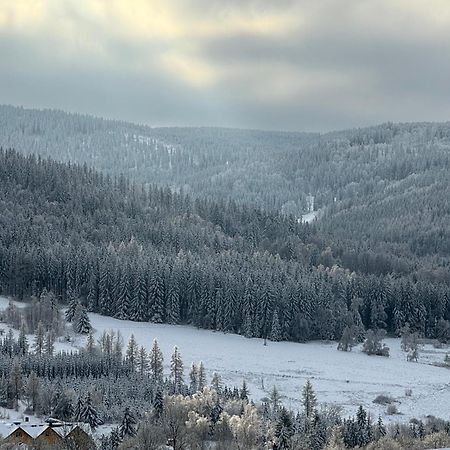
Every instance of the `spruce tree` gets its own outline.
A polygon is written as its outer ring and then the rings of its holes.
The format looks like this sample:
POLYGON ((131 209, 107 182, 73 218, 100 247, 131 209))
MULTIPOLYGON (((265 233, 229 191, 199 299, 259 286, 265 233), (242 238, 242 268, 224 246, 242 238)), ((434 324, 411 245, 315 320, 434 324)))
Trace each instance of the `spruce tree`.
POLYGON ((309 419, 313 418, 316 409, 317 403, 317 399, 312 385, 309 379, 308 379, 305 384, 303 388, 302 395, 302 400, 304 408, 305 416, 309 419))
POLYGON ((202 392, 206 385, 206 376, 204 364, 201 360, 198 366, 198 389, 201 393, 202 392))
POLYGON ((100 419, 97 411, 92 404, 91 395, 89 391, 86 396, 86 400, 85 400, 83 409, 81 415, 81 421, 90 425, 90 426, 93 431, 102 423, 100 419))
POLYGON ((94 334, 92 329, 90 329, 86 341, 86 349, 87 353, 92 354, 95 352, 96 348, 95 339, 94 334))
POLYGON ((46 354, 50 356, 53 356, 54 350, 54 334, 53 332, 50 328, 45 335, 44 349, 46 354))
POLYGON ((239 397, 241 400, 248 401, 249 397, 249 392, 245 378, 242 383, 242 386, 239 395, 239 397))
POLYGON ((189 373, 190 387, 190 391, 192 394, 198 391, 198 371, 197 367, 195 363, 192 363, 192 365, 189 373))
POLYGON ((169 289, 167 301, 167 323, 174 324, 178 324, 180 319, 180 304, 178 287, 177 287, 172 279, 169 289))
POLYGON ((163 362, 164 360, 163 355, 159 347, 158 343, 156 339, 154 339, 152 347, 150 352, 149 359, 150 371, 150 375, 151 379, 154 384, 162 384, 163 378, 163 362))
POLYGON ((164 319, 164 299, 163 282, 158 272, 155 272, 153 279, 153 284, 151 289, 152 303, 152 307, 153 311, 152 312, 151 321, 155 323, 162 323, 164 319))
POLYGON ((214 372, 212 377, 211 384, 211 385, 217 393, 221 393, 222 388, 222 384, 220 375, 216 372, 214 372))
POLYGON ((25 322, 22 321, 20 328, 18 340, 18 344, 21 356, 22 355, 26 355, 28 352, 29 346, 28 341, 26 335, 26 327, 25 322))
POLYGON ((270 395, 270 400, 272 411, 272 416, 275 417, 278 413, 281 401, 281 397, 278 390, 274 385, 270 395))
POLYGON ((84 334, 88 334, 92 328, 91 326, 89 317, 86 309, 83 305, 79 304, 77 308, 73 323, 74 329, 77 333, 84 334))
POLYGON ((121 423, 119 427, 120 436, 123 438, 128 437, 134 437, 136 434, 136 420, 130 410, 129 407, 126 407, 124 412, 124 416, 121 423))
POLYGON ((146 349, 142 346, 141 346, 138 353, 138 369, 140 374, 143 375, 147 373, 149 365, 148 357, 146 349))
POLYGON ((36 354, 40 356, 42 355, 44 351, 45 341, 45 332, 44 327, 42 322, 40 321, 38 324, 36 331, 33 348, 36 354))
POLYGON ((175 394, 180 394, 183 383, 183 364, 180 353, 177 346, 175 346, 173 352, 171 359, 171 377, 175 394))
POLYGON ((74 421, 78 422, 82 422, 83 420, 84 403, 80 395, 77 400, 77 402, 74 409, 73 414, 74 421))
POLYGON ((153 405, 156 418, 160 419, 163 413, 164 406, 164 402, 163 393, 162 391, 159 387, 156 391, 155 396, 153 401, 153 405))
POLYGON ((294 433, 293 421, 291 415, 286 408, 282 407, 275 423, 274 433, 276 440, 277 446, 276 448, 280 450, 286 450, 291 448, 291 438, 294 433))
POLYGON ((273 315, 271 328, 270 339, 271 341, 275 341, 276 342, 281 340, 282 336, 281 328, 280 325, 277 311, 275 311, 273 315))
POLYGON ((79 299, 72 295, 69 298, 69 304, 67 310, 66 308, 65 317, 68 323, 73 321, 76 314, 77 308, 79 304, 79 299))
POLYGON ((128 344, 126 352, 126 360, 127 362, 130 366, 132 372, 135 372, 138 354, 138 347, 135 339, 133 334, 131 334, 128 344))

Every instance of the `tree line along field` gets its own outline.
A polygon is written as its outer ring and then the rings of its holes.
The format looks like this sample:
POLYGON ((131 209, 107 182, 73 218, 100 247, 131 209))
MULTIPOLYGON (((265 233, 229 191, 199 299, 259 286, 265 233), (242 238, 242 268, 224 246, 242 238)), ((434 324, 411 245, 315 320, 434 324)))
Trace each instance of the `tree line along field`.
POLYGON ((263 340, 181 326, 125 321, 89 313, 89 330, 85 335, 74 332, 63 320, 64 311, 52 310, 48 295, 31 304, 0 299, 3 319, 14 322, 19 315, 30 320, 41 319, 34 334, 23 334, 22 328, 13 332, 10 339, 9 325, 5 324, 0 344, 0 403, 12 407, 16 398, 27 405, 29 413, 85 422, 90 425, 100 449, 132 448, 150 442, 157 450, 166 437, 177 440, 178 450, 212 441, 221 448, 258 448, 262 445, 278 445, 277 449, 330 449, 358 448, 379 449, 393 440, 399 449, 422 449, 437 442, 448 443, 450 438, 447 434, 448 368, 429 365, 441 361, 446 349, 436 350, 430 345, 424 345, 419 363, 407 362, 398 340, 387 339, 391 352, 391 358, 364 355, 357 347, 351 352, 338 352, 334 343, 314 342, 303 344, 276 341, 263 346, 263 340), (43 323, 54 325, 58 321, 60 337, 54 333, 52 343, 48 344, 48 335, 54 331, 43 323), (167 425, 178 420, 186 424, 186 429, 167 425), (40 326, 45 328, 45 336, 40 337, 40 326))
POLYGON ((112 180, 91 169, 21 155, 11 149, 0 153, 1 205, 2 210, 0 236, 0 287, 2 293, 20 298, 40 295, 43 289, 50 291, 63 303, 80 302, 90 311, 123 319, 181 324, 279 341, 283 340, 340 339, 346 327, 355 327, 358 335, 369 329, 383 329, 395 335, 407 322, 413 331, 445 342, 450 336, 450 304, 447 284, 417 279, 411 276, 369 275, 350 271, 342 261, 328 260, 331 248, 314 226, 298 223, 292 218, 231 203, 220 205, 212 201, 201 201, 156 187, 148 189, 131 183, 122 177, 112 180))

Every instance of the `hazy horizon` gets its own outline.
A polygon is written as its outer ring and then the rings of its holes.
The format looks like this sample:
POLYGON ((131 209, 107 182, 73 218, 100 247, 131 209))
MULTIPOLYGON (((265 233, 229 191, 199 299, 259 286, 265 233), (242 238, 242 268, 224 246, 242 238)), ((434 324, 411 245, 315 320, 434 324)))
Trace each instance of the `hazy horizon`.
POLYGON ((263 1, 149 0, 112 1, 0 0, 0 102, 32 108, 51 108, 155 126, 199 126, 271 130, 321 132, 367 126, 388 121, 399 122, 447 121, 450 117, 449 93, 450 62, 444 56, 450 52, 450 7, 446 1, 436 0, 431 2, 398 0, 377 2, 349 0, 343 2, 300 0, 263 1))

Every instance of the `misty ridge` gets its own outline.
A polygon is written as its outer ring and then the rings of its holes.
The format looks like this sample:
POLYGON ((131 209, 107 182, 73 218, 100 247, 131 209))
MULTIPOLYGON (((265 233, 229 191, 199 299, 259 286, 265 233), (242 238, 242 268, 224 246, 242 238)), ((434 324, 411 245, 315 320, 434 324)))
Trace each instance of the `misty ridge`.
MULTIPOLYGON (((138 342, 132 333, 125 347, 121 333, 111 331, 114 321, 156 326, 168 339, 171 326, 178 325, 224 333, 243 336, 267 348, 267 357, 274 357, 275 345, 307 342, 321 353, 330 341, 339 355, 353 351, 392 361, 400 371, 418 364, 447 371, 450 334, 450 177, 450 125, 446 123, 388 123, 372 127, 319 134, 212 128, 156 128, 56 111, 0 106, 0 294, 17 300, 9 303, 1 318, 12 331, 0 343, 0 373, 6 388, 0 402, 13 411, 27 401, 29 414, 86 424, 91 428, 82 449, 161 449, 164 443, 178 450, 212 445, 225 449, 302 449, 387 448, 393 440, 418 449, 438 440, 448 444, 448 421, 433 418, 414 419, 402 429, 390 422, 399 412, 396 404, 418 408, 412 387, 399 394, 364 398, 354 418, 343 419, 340 404, 319 406, 310 378, 295 398, 301 405, 299 413, 284 407, 277 387, 265 386, 263 373, 248 386, 246 379, 259 362, 252 359, 237 375, 243 379, 242 387, 224 384, 215 372, 208 386, 207 367, 193 363, 186 381, 182 356, 176 346, 167 371, 158 343, 138 342), (58 398, 30 397, 27 382, 37 391, 59 385, 58 398), (254 405, 250 392, 257 390, 261 404, 254 405), (130 397, 120 388, 123 383, 134 392, 130 397), (431 345, 440 346, 439 360, 431 345), (371 420, 372 409, 379 415, 378 421, 371 420), (75 379, 79 388, 70 390, 75 379)), ((205 344, 208 365, 215 365, 214 349, 205 344)), ((345 360, 329 355, 343 373, 345 360)), ((336 379, 329 386, 344 382, 336 379)))

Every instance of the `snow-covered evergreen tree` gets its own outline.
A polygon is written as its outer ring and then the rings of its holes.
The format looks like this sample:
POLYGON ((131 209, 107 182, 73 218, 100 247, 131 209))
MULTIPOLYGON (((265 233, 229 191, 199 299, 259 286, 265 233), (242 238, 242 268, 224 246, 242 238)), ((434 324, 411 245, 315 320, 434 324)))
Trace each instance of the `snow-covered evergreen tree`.
POLYGON ((133 334, 131 334, 128 344, 126 352, 126 360, 130 366, 130 367, 133 373, 136 369, 137 360, 138 354, 138 347, 137 343, 133 334))
POLYGON ((273 315, 270 338, 271 341, 280 341, 282 338, 282 332, 278 316, 278 312, 276 310, 273 315))
POLYGON ((44 349, 46 354, 52 356, 54 352, 54 341, 55 339, 53 331, 50 328, 45 335, 44 349))
POLYGON ((81 415, 81 421, 90 425, 91 429, 94 431, 102 422, 97 411, 92 404, 91 394, 88 392, 85 400, 83 409, 81 415))
POLYGON ((26 326, 24 321, 22 321, 19 332, 18 343, 19 348, 22 355, 26 355, 28 352, 29 346, 26 334, 26 326))
POLYGON ((84 403, 81 396, 79 396, 76 403, 73 413, 73 415, 74 421, 78 422, 82 422, 83 420, 84 403))
POLYGON ((44 327, 42 322, 40 321, 38 324, 35 335, 33 347, 34 350, 37 355, 42 355, 44 351, 45 341, 45 332, 44 327))
POLYGON ((161 384, 163 380, 163 362, 164 360, 163 355, 159 347, 158 343, 156 339, 154 339, 152 347, 150 353, 149 357, 150 375, 152 382, 156 384, 161 384))
POLYGON ((198 366, 198 371, 197 375, 198 381, 198 389, 201 393, 205 387, 207 382, 206 378, 206 374, 204 365, 202 361, 201 360, 198 366))
POLYGON ((132 437, 136 435, 136 420, 135 418, 128 407, 125 408, 125 409, 123 418, 119 428, 120 436, 123 438, 128 437, 132 437))
POLYGON ((309 419, 313 417, 316 411, 317 401, 315 393, 312 385, 309 379, 308 379, 305 384, 303 388, 302 395, 302 399, 304 410, 305 416, 309 419))
POLYGON ((147 373, 149 367, 149 363, 147 351, 146 351, 145 347, 141 346, 139 349, 138 355, 138 359, 137 363, 139 374, 143 375, 147 373))
POLYGON ((197 367, 195 363, 192 363, 191 368, 189 373, 190 387, 190 393, 194 393, 198 391, 198 371, 197 367))
POLYGON ((84 334, 88 334, 92 327, 91 328, 90 320, 86 309, 82 304, 78 304, 76 312, 73 321, 73 325, 74 329, 77 333, 84 334))
POLYGON ((171 361, 171 378, 173 385, 174 391, 176 394, 180 393, 183 383, 183 364, 181 356, 179 350, 177 346, 175 346, 172 354, 171 361))
POLYGON ((80 303, 79 299, 73 295, 71 294, 70 293, 69 299, 69 303, 65 313, 65 317, 68 322, 72 322, 73 321, 76 314, 77 308, 80 303))

